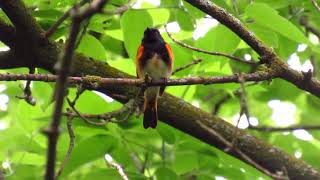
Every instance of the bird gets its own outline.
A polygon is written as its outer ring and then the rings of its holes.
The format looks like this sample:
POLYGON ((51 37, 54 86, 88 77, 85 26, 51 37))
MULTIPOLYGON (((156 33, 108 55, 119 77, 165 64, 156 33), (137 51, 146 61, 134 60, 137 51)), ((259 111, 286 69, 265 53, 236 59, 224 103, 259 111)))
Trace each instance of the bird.
MULTIPOLYGON (((158 29, 149 27, 145 29, 143 37, 140 45, 137 52, 136 59, 136 70, 138 78, 143 79, 147 76, 153 80, 162 80, 166 81, 171 75, 174 61, 174 57, 173 52, 169 44, 165 42, 158 29)), ((143 108, 144 114, 143 121, 143 125, 145 129, 150 128, 156 128, 157 124, 158 117, 157 112, 157 102, 158 98, 162 95, 165 89, 165 86, 154 86, 152 87, 148 87, 144 92, 144 104, 143 108)))

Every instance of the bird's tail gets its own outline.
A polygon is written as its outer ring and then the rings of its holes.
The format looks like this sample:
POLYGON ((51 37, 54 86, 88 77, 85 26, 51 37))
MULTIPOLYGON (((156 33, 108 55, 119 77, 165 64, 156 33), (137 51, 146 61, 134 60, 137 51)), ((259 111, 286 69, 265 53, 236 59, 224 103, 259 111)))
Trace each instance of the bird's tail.
POLYGON ((151 99, 145 98, 144 105, 144 112, 143 125, 145 129, 150 128, 148 127, 155 128, 156 128, 157 124, 158 115, 157 114, 157 95, 156 97, 151 99))

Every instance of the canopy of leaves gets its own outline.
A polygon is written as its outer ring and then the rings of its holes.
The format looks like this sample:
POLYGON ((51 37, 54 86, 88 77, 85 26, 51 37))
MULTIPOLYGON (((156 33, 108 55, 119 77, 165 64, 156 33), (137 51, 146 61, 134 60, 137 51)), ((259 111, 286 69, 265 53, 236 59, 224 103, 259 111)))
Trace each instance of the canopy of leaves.
MULTIPOLYGON (((129 117, 129 125, 108 124, 104 127, 97 127, 86 124, 80 119, 74 119, 73 123, 76 139, 75 147, 69 162, 65 167, 60 179, 120 179, 118 172, 105 164, 103 156, 108 153, 117 163, 122 165, 129 179, 147 179, 151 177, 158 179, 213 179, 219 177, 230 179, 270 179, 267 176, 241 161, 160 122, 156 130, 143 130, 141 117, 129 117)), ((90 19, 88 26, 77 51, 85 55, 105 62, 131 75, 135 75, 135 55, 146 27, 159 27, 166 41, 171 45, 175 55, 175 68, 185 65, 196 59, 203 59, 201 63, 175 74, 173 78, 192 76, 216 76, 251 71, 250 66, 234 62, 226 58, 207 55, 184 48, 172 42, 165 32, 163 25, 170 22, 169 30, 173 30, 172 26, 179 27, 172 36, 193 46, 212 51, 217 51, 257 61, 258 55, 237 36, 227 28, 185 2, 178 0, 139 1, 133 7, 121 14, 107 15, 96 15, 90 19)), ((33 82, 31 90, 37 102, 36 107, 14 97, 23 93, 17 82, 0 83, 0 163, 7 179, 41 179, 44 174, 46 158, 47 139, 41 132, 42 128, 46 127, 51 120, 53 83, 33 82)), ((302 68, 312 64, 320 64, 319 41, 314 35, 306 35, 304 27, 299 24, 301 18, 308 17, 309 24, 320 30, 320 15, 309 0, 217 0, 213 2, 222 7, 235 16, 264 43, 273 48, 282 59, 294 68, 302 68)), ((246 96, 251 117, 250 121, 253 125, 266 126, 286 126, 294 124, 318 124, 320 100, 282 80, 271 81, 246 86, 246 96)), ((239 88, 238 84, 205 85, 168 87, 166 91, 187 101, 211 113, 215 113, 231 123, 235 123, 240 111, 239 97, 233 93, 239 88), (220 107, 219 112, 213 112, 216 106, 224 96, 230 96, 220 107)), ((255 136, 275 145, 319 169, 320 135, 318 131, 299 131, 269 133, 252 131, 255 136)), ((48 29, 62 14, 73 6, 76 0, 24 0, 43 28, 48 29)), ((75 105, 82 113, 99 114, 118 109, 121 104, 93 91, 85 91, 75 105)), ((63 118, 58 145, 58 161, 57 165, 61 164, 68 148, 69 140, 65 118, 63 118)), ((51 38, 57 41, 66 39, 71 22, 69 18, 59 28, 51 38)), ((113 12, 117 7, 127 4, 127 0, 112 0, 104 9, 113 12)), ((2 72, 28 73, 27 69, 2 70, 2 72)), ((70 88, 68 94, 69 98, 75 98, 76 89, 70 88)), ((246 119, 242 118, 240 124, 246 127, 246 119)), ((1 17, 7 18, 1 10, 1 17)), ((318 68, 313 69, 319 75, 318 68)), ((41 69, 36 70, 45 74, 41 69)))

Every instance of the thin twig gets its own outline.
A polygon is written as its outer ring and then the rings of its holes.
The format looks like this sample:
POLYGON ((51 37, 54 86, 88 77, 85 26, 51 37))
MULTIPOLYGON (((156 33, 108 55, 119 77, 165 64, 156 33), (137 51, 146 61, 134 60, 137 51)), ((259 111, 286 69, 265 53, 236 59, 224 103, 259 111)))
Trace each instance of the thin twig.
MULTIPOLYGON (((36 104, 36 100, 33 98, 31 90, 31 80, 27 80, 26 84, 24 88, 24 95, 20 96, 16 96, 16 98, 25 100, 27 103, 33 106, 37 105, 36 104)), ((32 67, 30 68, 29 69, 29 74, 33 74, 35 73, 35 69, 36 68, 32 67)))
POLYGON ((107 124, 108 122, 117 123, 122 123, 128 120, 128 118, 133 114, 135 107, 136 109, 136 104, 134 99, 129 100, 126 104, 123 105, 120 109, 103 114, 83 114, 78 111, 75 107, 75 104, 68 98, 67 97, 67 101, 70 107, 73 111, 74 112, 67 112, 63 113, 63 115, 71 118, 78 117, 79 117, 85 121, 86 123, 97 126, 103 126, 107 124), (117 117, 124 114, 125 114, 125 117, 119 120, 113 120, 117 117), (100 122, 95 122, 88 119, 96 119, 103 120, 100 122))
POLYGON ((126 11, 128 10, 135 11, 154 10, 152 9, 178 9, 181 7, 179 6, 161 6, 157 7, 141 8, 132 8, 132 6, 133 4, 129 2, 127 5, 124 5, 119 7, 115 10, 108 10, 103 12, 103 14, 110 15, 121 14, 126 11))
POLYGON ((188 68, 201 62, 203 61, 200 59, 196 59, 198 60, 194 60, 190 63, 181 67, 175 69, 171 74, 172 75, 176 74, 178 72, 188 68))
POLYGON ((149 158, 149 154, 147 151, 145 154, 145 158, 141 169, 140 172, 143 173, 144 173, 145 170, 147 166, 149 158))
POLYGON ((259 64, 253 61, 248 61, 235 56, 229 55, 221 52, 217 52, 209 51, 194 47, 187 44, 181 41, 174 38, 171 33, 167 30, 167 26, 165 24, 165 29, 170 39, 174 42, 183 47, 196 51, 207 54, 211 55, 222 56, 228 58, 232 60, 246 64, 253 65, 257 65, 259 64))
MULTIPOLYGON (((94 122, 90 120, 85 117, 75 108, 75 104, 71 102, 72 101, 68 98, 67 97, 67 101, 69 105, 75 113, 75 115, 71 114, 73 113, 68 113, 68 115, 66 116, 70 117, 68 118, 77 116, 84 120, 86 123, 97 126, 105 126, 103 125, 107 124, 108 121, 107 121, 103 119, 105 121, 99 122, 94 122)), ((66 114, 65 112, 64 114, 66 114)), ((101 117, 100 119, 102 119, 101 117)))
POLYGON ((54 34, 54 33, 61 24, 69 17, 72 10, 73 9, 77 7, 81 7, 82 6, 86 3, 90 1, 88 0, 82 0, 80 3, 75 5, 64 13, 44 34, 45 38, 49 38, 50 36, 54 34))
POLYGON ((320 130, 320 125, 294 125, 296 126, 284 127, 276 127, 260 126, 261 127, 250 126, 249 129, 258 131, 267 132, 276 132, 291 131, 303 129, 306 130, 320 130))
POLYGON ((56 101, 52 120, 49 127, 46 131, 48 137, 47 166, 45 178, 47 180, 54 180, 55 172, 56 151, 56 147, 57 141, 59 134, 59 128, 65 92, 67 85, 67 81, 70 69, 71 63, 72 58, 74 53, 76 40, 80 29, 80 25, 83 20, 93 15, 101 10, 106 2, 106 0, 94 0, 86 9, 82 10, 74 9, 74 13, 72 15, 72 19, 71 28, 69 33, 69 37, 66 43, 64 52, 60 62, 57 67, 58 69, 58 76, 54 96, 56 101))
POLYGON ((89 18, 85 20, 85 24, 83 26, 82 31, 78 38, 76 43, 75 48, 76 50, 78 48, 83 37, 87 32, 88 27, 90 23, 90 19, 92 18, 89 18))
POLYGON ((302 26, 304 26, 304 27, 306 31, 306 33, 310 32, 314 34, 315 35, 320 39, 320 31, 311 25, 309 24, 308 17, 306 16, 302 16, 299 21, 302 26))
MULTIPOLYGON (((239 156, 257 169, 269 176, 275 179, 278 179, 287 180, 288 178, 280 174, 276 174, 272 173, 255 162, 248 156, 236 147, 233 147, 233 149, 239 156)), ((198 121, 197 120, 197 124, 207 131, 207 132, 212 134, 220 140, 227 148, 231 148, 232 147, 232 143, 228 141, 221 135, 217 132, 211 128, 210 128, 203 123, 204 122, 198 121)))
MULTIPOLYGON (((217 101, 212 111, 213 116, 214 115, 217 115, 222 105, 226 102, 233 97, 232 95, 228 93, 229 94, 224 95, 222 98, 217 101)), ((240 96, 241 94, 241 87, 237 89, 232 92, 232 94, 236 96, 240 96)), ((250 86, 258 84, 258 82, 252 82, 254 83, 246 84, 246 86, 250 86)), ((247 102, 243 103, 246 104, 247 104, 247 102)), ((241 100, 241 97, 240 98, 241 100)))
POLYGON ((245 115, 247 120, 248 126, 250 126, 249 118, 250 116, 247 103, 246 96, 245 86, 245 82, 241 73, 239 75, 239 80, 240 86, 239 90, 240 100, 240 111, 238 119, 236 123, 236 130, 234 132, 232 141, 232 145, 228 151, 232 151, 233 148, 236 147, 237 139, 239 131, 239 129, 238 127, 242 116, 245 115))
POLYGON ((61 174, 64 169, 65 166, 68 162, 71 156, 71 154, 74 148, 75 142, 75 134, 73 130, 72 123, 72 118, 68 117, 70 118, 67 118, 67 126, 70 142, 69 140, 69 145, 68 150, 61 165, 60 166, 60 167, 55 177, 56 180, 61 174))
POLYGON ((117 169, 117 171, 123 180, 129 180, 127 175, 125 173, 121 165, 115 162, 112 157, 108 154, 106 154, 104 159, 105 159, 106 164, 111 167, 115 169, 116 171, 117 169))
POLYGON ((312 3, 319 13, 320 13, 320 7, 316 1, 317 0, 311 0, 312 3))

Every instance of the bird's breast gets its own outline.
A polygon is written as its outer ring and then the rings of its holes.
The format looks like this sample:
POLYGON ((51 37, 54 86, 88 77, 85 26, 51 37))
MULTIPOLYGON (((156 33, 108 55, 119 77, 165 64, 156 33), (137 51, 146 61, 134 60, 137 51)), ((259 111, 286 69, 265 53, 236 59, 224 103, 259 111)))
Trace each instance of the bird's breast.
POLYGON ((147 60, 144 68, 143 69, 143 74, 147 73, 152 79, 159 80, 159 79, 168 77, 169 73, 168 67, 164 61, 159 55, 155 53, 151 58, 147 60))

